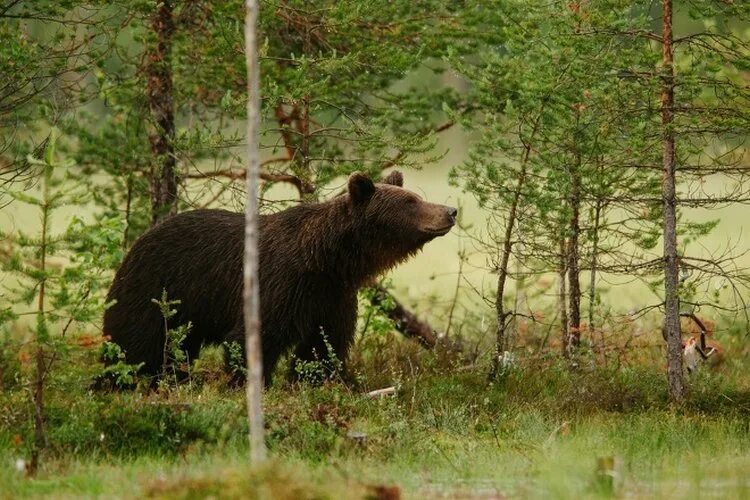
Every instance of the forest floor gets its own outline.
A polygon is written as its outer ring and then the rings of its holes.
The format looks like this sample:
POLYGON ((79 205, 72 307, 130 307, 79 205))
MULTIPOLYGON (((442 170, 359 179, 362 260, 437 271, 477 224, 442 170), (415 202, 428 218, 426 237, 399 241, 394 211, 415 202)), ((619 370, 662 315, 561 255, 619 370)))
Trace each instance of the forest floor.
POLYGON ((81 387, 96 365, 88 355, 68 358, 48 384, 46 428, 48 443, 37 478, 28 478, 16 468, 28 457, 32 436, 29 399, 21 384, 6 381, 0 396, 0 497, 34 496, 56 498, 102 497, 111 498, 390 498, 397 489, 404 498, 559 498, 625 496, 640 498, 750 498, 750 377, 747 358, 731 360, 721 371, 692 377, 690 398, 681 406, 669 405, 662 367, 580 368, 574 372, 556 361, 524 362, 493 384, 487 384, 485 368, 447 370, 438 363, 422 362, 406 373, 383 374, 397 384, 395 396, 369 398, 365 392, 372 387, 330 382, 321 386, 282 383, 265 393, 267 439, 271 458, 264 467, 248 467, 244 390, 227 388, 220 372, 198 366, 193 381, 158 391, 92 392, 81 387))

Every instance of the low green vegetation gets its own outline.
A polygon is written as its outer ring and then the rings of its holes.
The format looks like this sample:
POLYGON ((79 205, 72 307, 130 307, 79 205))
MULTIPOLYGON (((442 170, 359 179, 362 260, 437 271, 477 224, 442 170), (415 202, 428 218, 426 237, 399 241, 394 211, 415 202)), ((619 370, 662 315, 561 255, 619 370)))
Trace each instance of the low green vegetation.
POLYGON ((3 496, 92 496, 198 498, 212 495, 240 498, 310 498, 379 497, 394 487, 409 498, 456 496, 486 498, 495 495, 558 497, 626 495, 689 498, 706 495, 739 498, 750 496, 750 394, 741 351, 718 373, 705 372, 694 378, 689 399, 683 406, 670 405, 661 367, 582 368, 574 372, 555 361, 523 359, 492 385, 486 381, 487 366, 462 367, 442 352, 410 351, 410 342, 391 339, 389 359, 404 359, 402 367, 391 361, 385 377, 381 368, 354 356, 355 383, 279 384, 265 394, 267 440, 273 460, 264 467, 251 470, 248 464, 246 409, 243 389, 229 389, 219 350, 209 351, 195 366, 190 379, 177 385, 121 392, 93 392, 86 387, 98 369, 95 348, 81 348, 51 377, 47 395, 47 446, 37 478, 30 479, 17 469, 33 442, 28 393, 11 380, 0 396, 0 482, 3 496), (396 395, 373 398, 366 394, 387 377, 396 382, 396 395), (600 462, 612 465, 597 473, 600 462))

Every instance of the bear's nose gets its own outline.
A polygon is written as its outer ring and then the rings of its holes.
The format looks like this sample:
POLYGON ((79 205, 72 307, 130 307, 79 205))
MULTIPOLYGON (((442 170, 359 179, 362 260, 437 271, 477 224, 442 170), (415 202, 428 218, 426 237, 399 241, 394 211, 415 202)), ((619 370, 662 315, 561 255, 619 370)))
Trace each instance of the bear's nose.
POLYGON ((448 215, 451 217, 454 221, 457 215, 457 209, 452 207, 448 207, 447 209, 448 215))

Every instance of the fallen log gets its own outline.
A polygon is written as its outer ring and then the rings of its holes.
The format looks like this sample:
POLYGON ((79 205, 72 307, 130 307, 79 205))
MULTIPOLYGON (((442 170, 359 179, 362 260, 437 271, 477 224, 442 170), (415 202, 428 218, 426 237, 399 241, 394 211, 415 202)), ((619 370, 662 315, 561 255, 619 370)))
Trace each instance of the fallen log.
POLYGON ((387 290, 378 284, 370 302, 376 306, 380 306, 387 299, 394 304, 393 308, 384 312, 394 323, 397 330, 407 337, 415 338, 422 346, 428 349, 434 348, 438 342, 438 337, 435 330, 427 323, 419 319, 415 314, 408 310, 387 290))

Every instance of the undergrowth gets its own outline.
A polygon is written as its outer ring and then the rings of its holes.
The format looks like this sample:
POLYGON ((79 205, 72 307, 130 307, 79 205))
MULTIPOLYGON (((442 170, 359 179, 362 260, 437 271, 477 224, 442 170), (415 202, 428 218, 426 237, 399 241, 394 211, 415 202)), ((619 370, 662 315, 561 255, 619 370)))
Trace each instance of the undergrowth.
MULTIPOLYGON (((351 489, 365 496, 377 485, 401 484, 405 492, 419 496, 426 487, 476 490, 476 482, 488 481, 500 493, 554 491, 559 478, 563 494, 590 489, 589 480, 599 456, 616 456, 625 463, 623 477, 632 479, 630 489, 649 484, 654 488, 677 473, 684 460, 711 456, 730 462, 750 453, 750 395, 743 360, 726 367, 723 373, 705 373, 691 379, 691 395, 682 407, 669 404, 664 376, 658 366, 570 369, 566 364, 539 359, 523 359, 496 381, 488 384, 485 366, 461 367, 456 357, 412 349, 407 343, 393 342, 390 368, 386 371, 354 359, 351 369, 358 373, 356 381, 344 384, 337 378, 319 385, 283 381, 265 393, 266 437, 281 478, 291 470, 306 471, 302 482, 279 481, 289 487, 273 498, 336 496, 325 487, 351 489), (581 453, 580 468, 570 473, 575 480, 562 479, 549 460, 569 460, 572 452, 581 453), (366 391, 394 384, 396 395, 372 399, 366 391), (648 482, 654 462, 667 468, 658 479, 648 482), (337 479, 319 484, 320 478, 333 474, 337 479)), ((65 361, 49 381, 46 428, 48 445, 40 478, 30 482, 13 470, 16 459, 27 456, 33 433, 27 393, 11 383, 0 397, 0 480, 13 494, 44 493, 47 485, 73 473, 81 475, 83 484, 66 482, 69 494, 105 491, 126 480, 130 469, 137 470, 136 488, 122 491, 123 497, 144 495, 191 498, 191 488, 206 494, 274 487, 275 475, 262 472, 244 473, 247 439, 244 392, 229 385, 220 352, 209 352, 196 363, 188 382, 151 389, 141 386, 132 391, 93 392, 86 385, 97 369, 94 350, 82 350, 65 361), (123 470, 101 476, 101 466, 123 470), (101 477, 90 485, 91 476, 101 477)))

